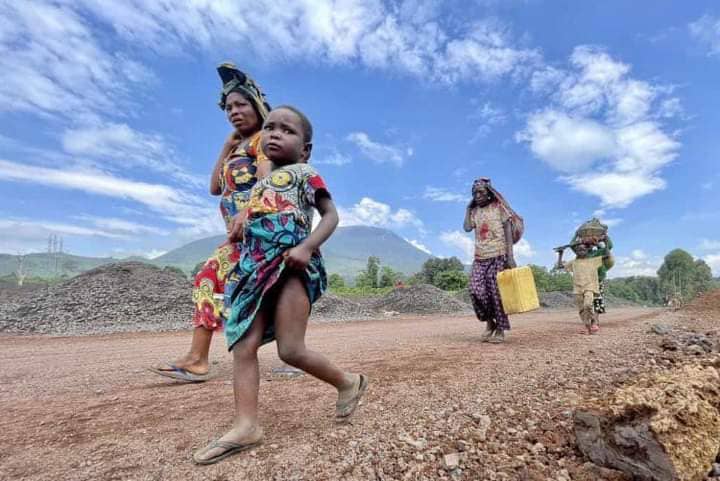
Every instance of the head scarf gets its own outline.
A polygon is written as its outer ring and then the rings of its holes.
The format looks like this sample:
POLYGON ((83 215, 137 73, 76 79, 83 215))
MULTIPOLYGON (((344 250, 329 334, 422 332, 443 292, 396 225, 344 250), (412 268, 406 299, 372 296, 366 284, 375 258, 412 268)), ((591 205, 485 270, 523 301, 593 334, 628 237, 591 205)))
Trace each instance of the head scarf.
POLYGON ((517 243, 521 238, 524 232, 524 221, 510 206, 503 196, 493 187, 489 178, 485 177, 481 177, 473 181, 472 190, 473 193, 481 187, 487 188, 494 196, 498 204, 510 218, 511 230, 513 239, 513 243, 517 243))
POLYGON ((260 117, 259 121, 264 122, 270 110, 270 106, 265 99, 265 95, 260 88, 250 77, 240 70, 232 63, 222 63, 217 69, 219 75, 223 83, 219 105, 221 109, 225 109, 226 100, 228 95, 233 92, 238 92, 244 95, 253 105, 260 117))

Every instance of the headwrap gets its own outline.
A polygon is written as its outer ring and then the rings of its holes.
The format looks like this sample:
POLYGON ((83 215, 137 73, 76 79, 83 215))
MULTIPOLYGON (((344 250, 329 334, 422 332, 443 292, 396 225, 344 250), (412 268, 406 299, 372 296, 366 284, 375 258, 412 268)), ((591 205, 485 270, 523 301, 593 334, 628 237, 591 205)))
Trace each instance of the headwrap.
POLYGON ((222 63, 217 69, 219 75, 223 83, 219 104, 220 108, 224 110, 227 97, 231 92, 240 92, 252 103, 260 117, 260 121, 263 123, 271 109, 265 98, 265 96, 258 85, 247 75, 241 71, 232 63, 222 63))
POLYGON ((510 206, 503 196, 493 187, 489 178, 483 177, 474 180, 472 187, 473 194, 478 188, 483 187, 487 188, 494 196, 499 206, 503 209, 510 219, 511 230, 513 241, 513 243, 516 243, 521 239, 524 232, 524 221, 510 206))

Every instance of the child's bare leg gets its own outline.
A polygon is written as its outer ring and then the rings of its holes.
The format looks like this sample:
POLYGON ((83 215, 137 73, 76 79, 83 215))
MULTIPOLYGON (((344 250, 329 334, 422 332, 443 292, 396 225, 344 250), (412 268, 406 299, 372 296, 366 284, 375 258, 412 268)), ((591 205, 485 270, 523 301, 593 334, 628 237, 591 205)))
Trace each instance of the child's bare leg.
POLYGON ((343 372, 322 355, 305 347, 305 336, 310 308, 309 300, 301 278, 296 274, 290 274, 281 287, 278 293, 275 314, 275 325, 279 356, 283 361, 308 373, 315 377, 332 385, 338 389, 341 397, 356 390, 359 379, 359 375, 343 372))
MULTIPOLYGON (((233 378, 235 409, 235 416, 232 428, 218 440, 222 441, 242 444, 257 442, 262 436, 262 431, 259 426, 257 414, 258 408, 259 374, 259 366, 257 353, 262 341, 262 337, 265 327, 265 316, 261 311, 255 319, 245 337, 233 347, 233 378)), ((195 456, 196 462, 216 457, 228 449, 222 447, 214 447, 205 451, 201 450, 195 456)))

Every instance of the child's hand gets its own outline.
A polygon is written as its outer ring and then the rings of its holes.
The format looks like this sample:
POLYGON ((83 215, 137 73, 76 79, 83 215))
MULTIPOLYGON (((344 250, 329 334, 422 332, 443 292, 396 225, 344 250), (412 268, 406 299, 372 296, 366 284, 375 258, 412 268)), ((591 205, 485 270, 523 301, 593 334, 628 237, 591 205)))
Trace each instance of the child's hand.
POLYGON ((312 251, 301 244, 290 249, 283 254, 287 267, 297 270, 304 270, 310 262, 312 251))
POLYGON ((247 217, 244 211, 234 216, 231 222, 228 238, 230 242, 239 242, 243 240, 244 232, 244 226, 246 218, 247 217))

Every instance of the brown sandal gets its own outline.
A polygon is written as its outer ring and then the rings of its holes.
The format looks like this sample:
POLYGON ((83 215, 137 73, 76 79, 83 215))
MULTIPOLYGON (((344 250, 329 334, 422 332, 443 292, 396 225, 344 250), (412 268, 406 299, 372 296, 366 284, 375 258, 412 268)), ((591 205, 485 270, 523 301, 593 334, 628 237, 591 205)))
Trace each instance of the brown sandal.
POLYGON ((336 418, 341 419, 345 419, 351 416, 356 409, 362 396, 363 396, 367 389, 369 381, 366 375, 362 374, 359 374, 360 378, 357 391, 350 399, 343 401, 338 401, 336 404, 336 418))

